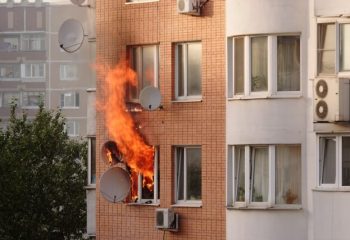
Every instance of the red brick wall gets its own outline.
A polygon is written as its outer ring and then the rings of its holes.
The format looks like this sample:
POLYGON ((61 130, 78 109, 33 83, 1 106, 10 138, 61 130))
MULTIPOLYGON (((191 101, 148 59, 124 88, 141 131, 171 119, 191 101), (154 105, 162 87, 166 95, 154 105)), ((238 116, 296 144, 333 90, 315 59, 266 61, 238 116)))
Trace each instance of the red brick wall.
MULTIPOLYGON (((174 176, 172 146, 177 145, 202 145, 202 208, 175 208, 175 212, 180 214, 180 231, 176 233, 166 232, 165 239, 225 239, 225 79, 225 32, 224 23, 225 1, 211 0, 205 6, 200 17, 184 15, 177 13, 175 0, 161 0, 157 2, 133 4, 125 4, 125 0, 98 0, 96 11, 97 37, 97 58, 99 63, 115 64, 125 52, 127 45, 159 43, 159 70, 160 88, 164 110, 139 113, 138 117, 143 122, 144 132, 150 144, 159 146, 160 154, 160 207, 170 207, 174 202, 174 189, 173 182, 174 176), (178 103, 173 103, 174 61, 173 43, 181 41, 193 41, 199 39, 202 43, 202 102, 178 103)), ((155 228, 155 206, 132 206, 124 204, 113 204, 106 202, 99 193, 99 187, 97 183, 96 217, 97 231, 97 239, 143 239, 147 240, 163 239, 163 232, 155 228)), ((108 133, 104 125, 104 119, 103 112, 98 112, 97 117, 97 147, 100 148, 103 143, 108 140, 108 133)), ((98 177, 108 168, 97 155, 97 173, 98 177)), ((103 96, 100 87, 102 83, 98 79, 97 84, 97 99, 102 102, 107 96, 103 96)))

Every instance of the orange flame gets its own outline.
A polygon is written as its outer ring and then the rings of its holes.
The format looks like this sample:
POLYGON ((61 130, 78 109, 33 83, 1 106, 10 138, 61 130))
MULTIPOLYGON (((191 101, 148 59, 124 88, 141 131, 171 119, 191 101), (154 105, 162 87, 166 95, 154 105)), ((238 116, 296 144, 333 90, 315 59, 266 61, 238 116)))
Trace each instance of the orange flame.
POLYGON ((136 73, 130 68, 127 61, 123 60, 118 63, 114 68, 109 70, 107 73, 103 83, 104 96, 106 97, 104 104, 97 104, 99 109, 104 111, 105 123, 111 138, 116 142, 119 150, 124 155, 123 159, 132 170, 131 178, 132 184, 132 197, 134 200, 137 196, 137 176, 140 172, 144 177, 153 181, 153 170, 154 148, 148 145, 137 130, 134 120, 128 111, 125 102, 127 85, 137 86, 136 73))

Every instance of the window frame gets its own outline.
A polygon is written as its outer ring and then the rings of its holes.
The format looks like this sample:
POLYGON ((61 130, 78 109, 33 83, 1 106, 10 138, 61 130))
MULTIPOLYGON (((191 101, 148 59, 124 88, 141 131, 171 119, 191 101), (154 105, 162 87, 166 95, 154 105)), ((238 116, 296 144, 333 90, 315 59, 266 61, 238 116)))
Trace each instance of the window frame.
POLYGON ((35 52, 40 51, 44 51, 46 50, 45 41, 45 35, 41 33, 37 33, 39 34, 27 34, 21 35, 21 40, 20 38, 21 44, 21 51, 27 51, 31 52, 31 51, 35 52), (40 48, 32 47, 36 45, 35 44, 39 44, 40 46, 40 48), (31 42, 35 42, 34 44, 35 45, 31 45, 34 43, 31 42))
POLYGON ((60 94, 60 108, 63 109, 79 109, 80 107, 80 93, 76 91, 70 91, 68 92, 64 92, 60 94), (73 99, 74 105, 68 105, 66 104, 67 100, 66 99, 65 94, 72 94, 74 96, 73 99))
POLYGON ((316 161, 316 183, 317 189, 321 189, 328 190, 326 189, 345 191, 350 191, 350 186, 343 186, 342 183, 342 143, 343 137, 350 137, 350 135, 348 134, 318 134, 317 137, 316 144, 317 142, 316 161), (335 182, 334 184, 322 184, 320 180, 320 174, 321 176, 320 169, 320 138, 324 138, 323 137, 335 138, 336 144, 336 151, 335 155, 336 159, 335 158, 336 163, 335 182))
POLYGON ((179 145, 181 146, 174 146, 174 160, 175 158, 174 165, 175 170, 174 173, 174 206, 201 206, 202 202, 203 193, 202 188, 203 190, 202 181, 202 146, 198 145, 187 145, 183 146, 179 145), (201 199, 199 200, 191 200, 187 199, 187 167, 186 162, 187 164, 187 158, 186 149, 199 149, 199 150, 201 154, 201 199), (177 184, 178 165, 178 161, 177 150, 177 149, 182 148, 184 151, 184 164, 183 185, 184 183, 183 189, 184 193, 183 194, 184 200, 179 200, 177 194, 178 185, 177 184))
POLYGON ((96 140, 96 136, 88 136, 88 160, 87 177, 87 182, 88 186, 95 187, 96 187, 96 182, 97 178, 96 171, 96 159, 97 155, 96 140), (92 159, 93 161, 92 152, 93 152, 92 147, 92 141, 95 141, 95 154, 94 158, 95 164, 95 180, 93 183, 92 178, 92 159))
POLYGON ((203 77, 202 72, 203 50, 202 41, 191 41, 187 42, 181 42, 175 43, 175 76, 174 93, 175 101, 193 101, 200 100, 202 99, 203 91, 203 77), (201 93, 198 95, 188 95, 187 82, 187 78, 188 78, 187 74, 188 72, 187 68, 188 64, 188 59, 187 55, 188 51, 188 46, 189 44, 193 44, 196 43, 201 45, 200 71, 200 82, 201 90, 200 88, 201 93), (183 51, 182 56, 183 60, 183 75, 184 73, 183 80, 184 92, 184 96, 179 96, 179 90, 178 92, 179 82, 179 45, 183 46, 183 51))
POLYGON ((261 34, 243 35, 236 35, 228 38, 232 47, 232 49, 228 52, 233 56, 229 58, 229 64, 232 68, 232 72, 228 71, 229 77, 229 81, 231 81, 231 87, 229 94, 232 99, 271 98, 291 98, 300 97, 302 93, 302 73, 303 69, 302 64, 303 60, 302 55, 302 45, 303 37, 300 32, 294 32, 292 33, 261 34), (278 91, 278 69, 277 65, 278 51, 278 37, 299 37, 299 91, 278 91), (252 48, 251 39, 257 37, 267 37, 267 91, 252 91, 251 77, 252 73, 252 48), (240 38, 244 38, 244 52, 243 56, 244 60, 244 89, 243 93, 236 93, 235 82, 235 40, 240 38))
POLYGON ((4 49, 5 48, 0 48, 0 52, 16 52, 20 50, 20 44, 21 40, 19 35, 0 35, 0 42, 4 44, 4 46, 6 42, 8 44, 8 48, 4 49), (9 39, 16 40, 17 42, 16 44, 12 44, 8 42, 9 39))
MULTIPOLYGON (((80 133, 80 122, 76 119, 67 119, 66 122, 65 126, 64 124, 64 129, 69 137, 77 137, 81 135, 79 135, 80 133), (73 130, 74 128, 73 134, 70 134, 68 128, 68 122, 73 123, 73 130)), ((70 127, 69 129, 71 129, 70 127)))
POLYGON ((20 80, 21 76, 21 66, 19 64, 13 63, 0 63, 0 71, 4 68, 11 71, 13 70, 13 77, 2 77, 0 74, 0 81, 16 81, 20 80), (8 69, 11 68, 13 69, 8 69), (17 72, 16 71, 17 69, 17 72), (17 74, 17 77, 16 75, 17 74))
POLYGON ((26 92, 22 92, 21 96, 21 100, 22 108, 30 109, 34 109, 39 108, 40 101, 38 103, 38 105, 26 105, 30 102, 29 101, 27 102, 26 103, 25 98, 29 99, 30 96, 35 96, 40 98, 38 99, 42 98, 40 99, 45 103, 46 92, 44 91, 24 91, 26 92))
MULTIPOLYGON (((12 94, 12 99, 14 95, 18 95, 14 98, 18 100, 16 102, 17 106, 21 106, 21 94, 20 92, 12 91, 3 91, 1 92, 0 93, 0 107, 3 108, 8 108, 12 105, 11 104, 7 105, 4 105, 4 102, 5 94, 12 94)), ((7 100, 6 102, 8 102, 7 100)))
POLYGON ((316 68, 316 76, 322 77, 333 76, 343 77, 345 78, 350 76, 350 69, 348 70, 341 70, 340 67, 340 63, 341 41, 341 36, 340 32, 341 24, 350 24, 350 20, 349 19, 339 18, 317 18, 316 23, 316 48, 315 61, 317 65, 316 68), (335 35, 336 33, 335 40, 335 73, 333 74, 323 74, 319 72, 319 68, 318 49, 319 33, 318 29, 320 24, 335 24, 335 35))
POLYGON ((77 64, 70 64, 64 63, 66 64, 60 64, 59 71, 60 80, 63 81, 73 81, 78 80, 78 68, 77 64), (71 70, 67 69, 68 68, 70 68, 71 67, 75 68, 75 76, 71 77, 67 76, 67 72, 71 70))
POLYGON ((300 209, 303 203, 302 180, 302 144, 252 144, 250 145, 230 145, 228 149, 229 151, 228 178, 228 194, 227 203, 229 207, 247 209, 251 208, 266 209, 272 208, 283 209, 300 209), (300 203, 290 204, 280 204, 276 203, 276 151, 278 146, 296 146, 300 148, 300 171, 301 175, 300 184, 300 203), (268 197, 267 201, 263 202, 252 202, 252 191, 250 185, 252 184, 251 169, 250 163, 251 161, 251 149, 257 147, 268 147, 268 159, 269 167, 268 165, 269 172, 268 170, 269 177, 268 181, 269 185, 268 192, 268 197), (235 156, 235 152, 237 147, 244 147, 244 168, 245 190, 244 201, 236 201, 237 191, 236 187, 237 185, 236 175, 235 156))
MULTIPOLYGON (((146 44, 144 45, 133 45, 127 46, 131 68, 136 72, 138 78, 139 76, 137 70, 141 68, 141 73, 143 73, 142 64, 143 66, 143 60, 142 49, 148 47, 154 47, 153 51, 154 69, 154 82, 150 85, 159 88, 159 44, 146 44), (137 53, 136 59, 136 63, 137 67, 133 66, 133 54, 134 48, 137 53)), ((129 85, 127 89, 127 100, 130 102, 139 102, 139 97, 140 93, 144 87, 145 86, 137 86, 136 93, 136 98, 133 98, 132 93, 132 89, 133 87, 129 85)), ((143 82, 143 78, 141 79, 137 78, 137 83, 142 82, 143 82)))
MULTIPOLYGON (((21 77, 26 79, 30 79, 32 81, 33 81, 32 79, 44 79, 46 76, 46 64, 42 62, 40 63, 27 63, 21 64, 21 77), (42 66, 43 73, 42 75, 34 76, 33 73, 33 68, 37 67, 36 66, 40 69, 42 66), (27 68, 28 65, 30 68, 30 73, 28 74, 26 70, 27 68)), ((40 73, 40 70, 39 71, 40 73)))

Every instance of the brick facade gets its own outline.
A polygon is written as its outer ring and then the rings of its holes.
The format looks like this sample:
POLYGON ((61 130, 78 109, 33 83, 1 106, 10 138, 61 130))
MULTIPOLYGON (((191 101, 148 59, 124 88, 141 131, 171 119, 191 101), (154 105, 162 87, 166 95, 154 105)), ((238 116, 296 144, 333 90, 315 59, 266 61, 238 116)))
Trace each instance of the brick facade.
MULTIPOLYGON (((168 209, 174 202, 174 168, 173 145, 200 145, 202 149, 202 208, 178 207, 174 208, 175 212, 180 214, 179 232, 175 233, 166 232, 165 239, 225 239, 225 161, 226 157, 225 136, 225 29, 224 21, 225 1, 210 1, 204 6, 201 16, 197 17, 177 13, 176 6, 176 1, 162 0, 156 2, 125 4, 125 0, 98 0, 96 8, 97 47, 96 54, 98 63, 113 65, 125 54, 126 46, 142 44, 159 44, 159 82, 162 99, 163 110, 148 112, 137 113, 137 117, 144 127, 142 131, 147 138, 149 144, 159 146, 160 160, 160 207, 168 209), (202 41, 202 102, 174 102, 174 43, 185 41, 198 41, 202 41)), ((96 219, 96 231, 97 239, 146 239, 163 239, 163 232, 155 229, 155 206, 140 206, 108 203, 99 192, 99 184, 97 180, 96 219)), ((109 139, 109 135, 105 127, 103 112, 98 112, 96 131, 98 154, 103 143, 109 139)), ((97 154, 97 179, 108 168, 97 154)), ((97 78, 97 99, 102 102, 109 96, 103 96, 101 89, 101 80, 97 78)))

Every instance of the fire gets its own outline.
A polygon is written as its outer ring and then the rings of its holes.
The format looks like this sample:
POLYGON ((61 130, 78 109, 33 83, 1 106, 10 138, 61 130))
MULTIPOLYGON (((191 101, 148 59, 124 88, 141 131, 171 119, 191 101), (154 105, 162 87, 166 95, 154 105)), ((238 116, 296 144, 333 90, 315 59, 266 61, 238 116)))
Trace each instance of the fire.
POLYGON ((109 165, 112 165, 113 160, 112 159, 112 152, 108 149, 104 150, 106 151, 107 161, 108 159, 109 165))
MULTIPOLYGON (((141 173, 148 185, 151 181, 153 185, 153 174, 154 148, 148 145, 138 131, 133 118, 127 110, 125 102, 127 85, 136 86, 137 82, 137 78, 136 74, 129 66, 127 61, 125 60, 119 62, 116 66, 108 71, 104 80, 103 85, 105 100, 104 104, 98 104, 98 108, 104 111, 105 120, 105 124, 108 130, 110 138, 111 138, 116 142, 118 149, 123 154, 123 159, 131 170, 132 194, 133 199, 137 198, 137 194, 138 174, 141 173)), ((110 150, 107 154, 108 159, 112 162, 112 154, 110 150)))

